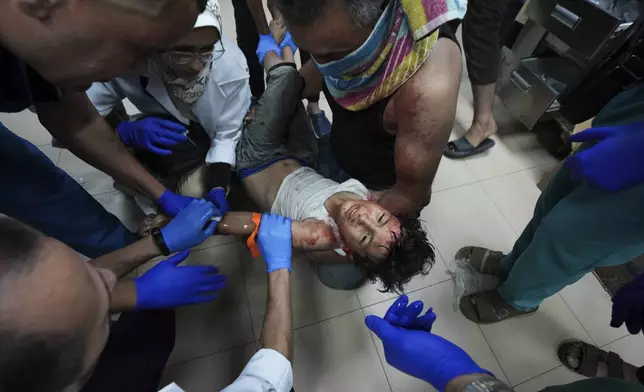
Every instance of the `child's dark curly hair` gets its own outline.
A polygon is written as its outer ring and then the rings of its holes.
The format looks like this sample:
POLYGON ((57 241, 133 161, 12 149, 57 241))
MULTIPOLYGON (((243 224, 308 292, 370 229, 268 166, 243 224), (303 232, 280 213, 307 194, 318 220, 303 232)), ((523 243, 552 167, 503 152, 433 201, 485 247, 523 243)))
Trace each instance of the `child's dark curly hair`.
POLYGON ((408 283, 413 277, 419 274, 427 275, 435 262, 435 255, 433 246, 429 243, 426 232, 417 218, 399 218, 401 225, 401 233, 392 245, 389 251, 389 255, 386 259, 376 262, 354 253, 354 261, 365 273, 367 278, 374 282, 379 278, 382 283, 384 292, 395 291, 402 294, 404 284, 408 283))

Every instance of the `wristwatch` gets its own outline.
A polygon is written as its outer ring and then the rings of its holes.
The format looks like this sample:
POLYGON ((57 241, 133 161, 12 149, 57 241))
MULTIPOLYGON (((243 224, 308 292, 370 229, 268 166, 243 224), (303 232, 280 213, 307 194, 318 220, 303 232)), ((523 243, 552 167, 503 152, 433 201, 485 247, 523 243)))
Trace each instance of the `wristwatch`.
POLYGON ((154 241, 164 256, 169 256, 170 252, 168 248, 162 233, 159 228, 153 228, 151 231, 151 235, 154 241))
POLYGON ((504 382, 494 378, 487 379, 479 380, 473 382, 465 387, 464 392, 511 392, 514 390, 506 384, 504 382))

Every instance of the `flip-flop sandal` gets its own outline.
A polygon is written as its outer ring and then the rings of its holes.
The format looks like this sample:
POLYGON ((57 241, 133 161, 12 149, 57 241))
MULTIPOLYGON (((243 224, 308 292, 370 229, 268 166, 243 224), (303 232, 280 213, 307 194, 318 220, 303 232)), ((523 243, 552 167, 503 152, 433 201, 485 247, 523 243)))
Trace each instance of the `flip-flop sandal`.
POLYGON ((462 312, 466 318, 478 324, 493 324, 508 319, 531 314, 537 311, 538 307, 529 311, 522 311, 514 308, 504 300, 496 290, 490 290, 466 296, 462 298, 459 305, 462 312))
POLYGON ((493 276, 501 278, 505 278, 507 274, 501 270, 501 259, 505 256, 502 252, 490 250, 486 248, 472 246, 468 246, 460 249, 455 256, 455 260, 462 260, 466 261, 479 273, 493 276))
POLYGON ((456 159, 460 159, 469 157, 475 155, 479 154, 493 147, 495 144, 494 140, 488 138, 475 147, 464 137, 460 138, 450 142, 446 145, 444 151, 444 155, 449 158, 456 159))
POLYGON ((594 378, 598 376, 598 366, 601 362, 606 364, 607 373, 606 377, 620 379, 624 379, 624 362, 620 356, 613 352, 607 352, 587 343, 580 341, 568 341, 560 344, 557 351, 559 359, 565 367, 581 375, 594 378), (578 365, 571 364, 569 358, 571 356, 578 359, 578 365))

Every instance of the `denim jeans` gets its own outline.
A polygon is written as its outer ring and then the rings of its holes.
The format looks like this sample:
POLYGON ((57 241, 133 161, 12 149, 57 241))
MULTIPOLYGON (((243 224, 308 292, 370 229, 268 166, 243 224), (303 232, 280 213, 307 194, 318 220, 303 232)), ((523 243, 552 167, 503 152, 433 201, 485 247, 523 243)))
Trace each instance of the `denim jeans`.
POLYGON ((57 239, 90 258, 95 258, 124 247, 138 240, 137 236, 127 230, 117 217, 111 214, 66 173, 58 167, 33 144, 13 133, 0 123, 0 213, 32 226, 47 235, 57 239))

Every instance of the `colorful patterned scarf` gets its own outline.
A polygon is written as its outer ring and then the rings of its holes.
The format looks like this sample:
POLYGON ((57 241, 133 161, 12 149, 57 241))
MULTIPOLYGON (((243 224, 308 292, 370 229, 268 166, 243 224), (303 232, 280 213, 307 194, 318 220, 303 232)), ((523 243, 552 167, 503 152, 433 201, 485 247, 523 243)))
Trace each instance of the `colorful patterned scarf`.
POLYGON ((371 34, 362 46, 342 59, 324 64, 317 64, 323 76, 330 93, 341 106, 351 111, 359 111, 367 108, 392 94, 416 73, 429 56, 438 38, 438 27, 451 20, 464 18, 467 6, 467 0, 391 0, 384 11, 371 34))

